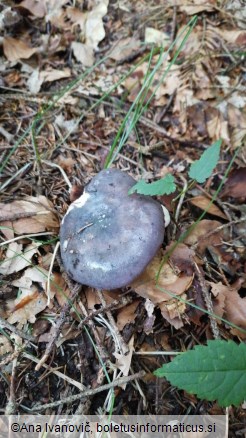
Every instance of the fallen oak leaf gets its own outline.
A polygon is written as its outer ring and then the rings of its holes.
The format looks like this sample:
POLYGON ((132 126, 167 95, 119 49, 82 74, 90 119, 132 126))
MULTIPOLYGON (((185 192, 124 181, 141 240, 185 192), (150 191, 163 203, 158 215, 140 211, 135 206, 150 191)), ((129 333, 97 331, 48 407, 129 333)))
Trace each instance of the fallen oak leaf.
POLYGON ((32 287, 30 291, 23 292, 19 298, 15 302, 15 306, 11 314, 8 319, 9 323, 13 324, 17 322, 19 326, 22 326, 28 322, 34 323, 36 319, 36 315, 46 308, 47 304, 47 298, 44 294, 39 292, 35 287, 32 287))
MULTIPOLYGON (((223 285, 221 282, 215 284, 215 283, 210 282, 212 292, 215 297, 214 309, 214 313, 224 317, 223 318, 236 325, 246 331, 246 297, 241 298, 238 292, 241 286, 242 281, 240 280, 237 284, 230 286, 223 285)), ((233 334, 243 339, 246 339, 246 333, 237 328, 231 327, 230 329, 233 334)))
POLYGON ((22 200, 18 200, 8 204, 0 203, 1 219, 1 225, 12 228, 12 233, 8 230, 2 229, 3 234, 9 239, 13 238, 14 233, 21 235, 23 234, 38 233, 44 231, 57 231, 59 227, 59 221, 54 209, 53 204, 44 196, 33 197, 29 196, 22 200), (25 218, 21 218, 21 213, 32 213, 32 217, 25 218), (11 214, 15 217, 13 221, 4 221, 5 217, 9 218, 11 214), (20 213, 20 219, 16 219, 17 213, 20 213))
POLYGON ((29 245, 23 250, 23 245, 16 242, 11 242, 8 246, 5 256, 5 259, 1 262, 0 267, 0 273, 4 275, 8 275, 13 273, 18 272, 25 268, 27 266, 31 265, 31 260, 34 254, 36 254, 41 243, 32 243, 29 245))
POLYGON ((4 54, 7 59, 12 62, 17 61, 21 59, 29 59, 32 55, 36 53, 38 49, 29 47, 24 41, 20 40, 10 37, 4 37, 3 42, 3 48, 4 54))

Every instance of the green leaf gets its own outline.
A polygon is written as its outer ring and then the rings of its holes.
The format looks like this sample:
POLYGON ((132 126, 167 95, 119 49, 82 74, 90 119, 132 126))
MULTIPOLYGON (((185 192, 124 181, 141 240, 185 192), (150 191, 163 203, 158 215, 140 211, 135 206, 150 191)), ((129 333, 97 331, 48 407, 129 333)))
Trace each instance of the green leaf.
POLYGON ((214 340, 208 342, 208 346, 197 346, 192 350, 186 352, 178 356, 171 362, 162 366, 162 368, 156 370, 154 374, 159 377, 164 377, 171 382, 171 384, 192 394, 196 394, 199 398, 211 401, 217 400, 220 406, 230 406, 231 404, 238 406, 246 397, 246 344, 242 343, 238 345, 232 341, 214 340))
POLYGON ((175 192, 176 188, 176 185, 174 181, 174 177, 171 174, 167 174, 165 177, 159 180, 152 183, 147 183, 143 180, 141 180, 132 187, 128 192, 129 195, 134 193, 135 192, 139 193, 140 194, 152 196, 158 195, 169 194, 175 192))
POLYGON ((212 145, 201 155, 200 159, 195 161, 190 167, 189 174, 190 177, 200 183, 204 183, 206 179, 211 176, 213 170, 216 166, 219 160, 220 148, 222 141, 221 139, 217 141, 212 145))

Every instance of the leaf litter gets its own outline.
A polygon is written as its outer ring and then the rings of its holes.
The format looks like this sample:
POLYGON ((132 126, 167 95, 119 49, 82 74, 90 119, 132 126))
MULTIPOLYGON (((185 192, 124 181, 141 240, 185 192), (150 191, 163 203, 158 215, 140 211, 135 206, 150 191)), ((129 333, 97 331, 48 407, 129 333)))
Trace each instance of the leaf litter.
MULTIPOLYGON (((120 84, 116 82, 145 56, 154 40, 156 47, 169 46, 182 31, 190 16, 198 13, 198 22, 175 63, 171 66, 173 51, 167 58, 149 90, 149 94, 155 93, 154 100, 114 165, 131 173, 138 181, 141 173, 154 182, 165 175, 167 167, 179 189, 172 195, 162 196, 169 204, 173 220, 165 235, 164 254, 157 255, 153 266, 128 290, 123 291, 131 300, 122 305, 122 291, 104 292, 106 310, 93 289, 85 288, 66 316, 66 325, 61 329, 53 359, 80 383, 82 371, 86 386, 98 386, 103 370, 86 335, 76 327, 85 318, 94 324, 89 326, 101 352, 102 343, 114 367, 118 356, 118 364, 127 375, 130 367, 135 370, 142 366, 152 371, 160 365, 161 360, 142 357, 139 364, 133 351, 184 350, 211 337, 207 316, 201 311, 206 308, 201 283, 193 266, 198 264, 212 299, 214 313, 227 320, 228 324, 218 321, 219 330, 224 338, 244 339, 244 334, 229 322, 245 329, 245 211, 244 207, 245 131, 246 122, 243 55, 242 50, 245 40, 245 22, 240 2, 229 2, 218 10, 213 2, 199 0, 183 2, 174 9, 172 1, 154 8, 142 1, 120 2, 117 7, 106 1, 90 1, 83 5, 66 1, 39 2, 25 0, 12 7, 0 6, 0 29, 4 31, 0 84, 3 88, 0 97, 4 107, 3 128, 0 132, 0 150, 4 158, 10 149, 8 138, 19 138, 32 118, 49 105, 54 94, 105 55, 103 63, 67 91, 45 117, 34 134, 36 145, 29 134, 12 154, 3 173, 4 183, 28 162, 32 164, 28 172, 23 171, 2 191, 1 208, 1 240, 19 239, 1 247, 1 274, 8 287, 0 297, 0 307, 9 304, 12 314, 3 313, 8 321, 24 330, 46 320, 35 354, 40 359, 43 353, 42 346, 54 338, 56 322, 73 293, 72 285, 64 279, 58 260, 52 260, 54 246, 43 233, 50 232, 57 238, 60 222, 70 202, 68 188, 58 167, 63 169, 74 186, 84 185, 101 169, 127 107, 135 98, 144 82, 150 63, 144 62, 120 84), (220 158, 207 181, 189 188, 184 202, 179 204, 184 180, 189 181, 188 168, 201 157, 206 148, 222 138, 220 158), (92 314, 107 316, 106 312, 114 303, 112 314, 127 346, 131 340, 130 353, 125 357, 115 347, 108 329, 102 327, 92 314), (203 212, 225 174, 228 163, 237 147, 239 151, 223 189, 205 216, 172 253, 172 247, 203 212), (102 101, 99 109, 90 107, 114 85, 111 97, 102 101), (156 285, 156 274, 163 256, 171 252, 160 273, 159 289, 156 285), (51 307, 47 307, 46 287, 51 274, 51 307), (31 244, 26 235, 40 233, 39 243, 31 244), (163 73, 169 65, 170 71, 157 88, 163 73), (58 168, 48 167, 42 159, 56 163, 58 168), (188 302, 199 305, 200 309, 191 308, 188 302), (152 122, 151 127, 146 124, 146 119, 152 122), (147 147, 148 154, 140 154, 147 147), (29 217, 20 217, 25 214, 34 214, 29 217), (175 222, 176 232, 171 234, 175 222)), ((161 396, 166 382, 160 382, 153 399, 152 385, 153 375, 140 382, 143 386, 152 413, 173 412, 192 409, 189 396, 182 392, 182 408, 177 390, 166 394, 167 405, 161 396), (158 398, 158 408, 154 403, 158 398)), ((54 400, 58 383, 63 386, 52 374, 45 379, 43 388, 36 383, 38 389, 32 396, 27 386, 22 387, 25 394, 23 404, 32 405, 34 399, 46 403, 48 390, 54 400)), ((116 396, 116 406, 123 405, 128 413, 135 413, 135 407, 146 413, 140 406, 138 389, 129 389, 132 405, 126 399, 126 392, 120 388, 116 396)), ((211 412, 212 406, 203 401, 203 412, 211 412)), ((158 57, 153 55, 150 64, 153 69, 158 57)), ((96 412, 95 396, 89 412, 96 412)), ((27 363, 20 358, 20 372, 27 363)), ((234 413, 240 425, 240 410, 234 413)))

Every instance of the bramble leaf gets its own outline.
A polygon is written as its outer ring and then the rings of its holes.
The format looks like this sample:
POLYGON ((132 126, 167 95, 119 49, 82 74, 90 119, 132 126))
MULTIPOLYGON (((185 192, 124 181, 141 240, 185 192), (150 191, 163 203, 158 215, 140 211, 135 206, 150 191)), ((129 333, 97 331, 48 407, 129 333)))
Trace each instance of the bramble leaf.
POLYGON ((165 177, 159 180, 152 183, 147 183, 143 180, 141 180, 134 185, 128 192, 129 196, 135 192, 145 195, 153 196, 173 193, 176 189, 176 185, 174 181, 174 177, 170 174, 167 174, 165 177))
POLYGON ((211 176, 213 170, 216 166, 219 160, 220 148, 222 141, 221 139, 217 141, 212 145, 201 155, 200 159, 195 161, 190 167, 190 169, 188 173, 190 177, 200 183, 206 182, 204 181, 211 176))
POLYGON ((243 343, 237 344, 231 341, 216 340, 208 341, 208 346, 197 346, 192 350, 185 352, 178 356, 171 362, 162 366, 162 368, 156 370, 154 374, 159 377, 164 377, 171 382, 171 384, 192 394, 196 394, 201 399, 205 399, 210 401, 217 400, 219 405, 223 407, 233 405, 238 406, 246 397, 246 345, 243 343))

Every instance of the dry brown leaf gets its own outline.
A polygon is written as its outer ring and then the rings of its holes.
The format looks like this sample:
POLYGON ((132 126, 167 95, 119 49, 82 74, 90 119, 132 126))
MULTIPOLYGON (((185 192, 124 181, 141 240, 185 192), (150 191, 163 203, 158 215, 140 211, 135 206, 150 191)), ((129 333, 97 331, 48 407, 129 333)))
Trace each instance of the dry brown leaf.
POLYGON ((103 40, 105 36, 105 32, 103 22, 103 18, 107 13, 107 11, 109 0, 100 0, 100 2, 95 0, 91 3, 94 3, 94 6, 91 11, 88 12, 86 22, 85 28, 86 44, 94 49, 98 49, 98 44, 103 40))
POLYGON ((46 11, 45 18, 46 22, 50 22, 54 24, 54 25, 58 25, 60 18, 64 13, 63 10, 63 6, 69 2, 69 0, 44 0, 45 2, 46 11))
POLYGON ((43 71, 40 72, 40 76, 44 83, 45 82, 52 82, 61 79, 67 78, 71 76, 71 72, 70 68, 64 68, 63 70, 51 69, 43 71))
POLYGON ((159 252, 149 264, 143 273, 135 280, 133 282, 131 286, 138 294, 147 299, 150 299, 154 304, 158 304, 164 301, 172 300, 172 296, 167 292, 169 291, 173 294, 177 295, 181 295, 190 285, 194 275, 179 274, 179 276, 175 271, 175 267, 172 267, 169 263, 165 263, 161 271, 158 282, 158 289, 156 286, 156 275, 158 271, 161 264, 162 258, 162 252, 159 252), (163 292, 160 288, 164 290, 163 292))
MULTIPOLYGON (((55 213, 52 203, 44 196, 33 197, 29 196, 22 200, 18 201, 14 201, 8 204, 0 204, 1 216, 3 218, 7 216, 25 213, 34 213, 33 217, 18 219, 13 222, 2 222, 2 225, 8 226, 12 228, 14 233, 21 235, 24 234, 34 233, 38 233, 47 230, 56 231, 59 227, 59 222, 58 218, 55 213)), ((2 231, 6 236, 8 238, 12 238, 7 236, 4 229, 2 231)))
POLYGON ((187 2, 182 2, 179 7, 181 11, 185 12, 188 15, 192 15, 197 14, 200 12, 205 11, 210 12, 214 10, 214 0, 190 0, 187 2))
POLYGON ((3 42, 3 48, 4 54, 9 61, 14 62, 12 61, 17 61, 21 59, 27 59, 31 57, 37 50, 37 48, 32 48, 28 46, 25 42, 11 37, 4 37, 3 42))
POLYGON ((212 86, 211 81, 202 64, 203 63, 198 63, 198 64, 194 66, 194 71, 193 75, 194 87, 192 88, 196 89, 195 93, 195 97, 202 100, 206 100, 211 99, 216 97, 216 92, 212 86))
POLYGON ((222 234, 221 230, 220 230, 209 235, 208 234, 220 227, 221 223, 217 221, 213 220, 201 220, 185 239, 185 243, 192 246, 197 244, 198 252, 203 255, 206 250, 208 246, 222 244, 222 234))
POLYGON ((65 157, 64 155, 60 154, 57 158, 56 162, 57 160, 58 165, 64 169, 66 173, 71 174, 74 170, 74 165, 78 162, 71 157, 65 157))
MULTIPOLYGON (((216 299, 214 307, 214 312, 220 316, 232 323, 246 330, 246 297, 241 298, 238 292, 239 289, 243 280, 233 286, 229 287, 224 285, 220 282, 215 284, 216 283, 210 283, 212 288, 212 292, 216 299), (225 311, 221 314, 221 310, 225 311)), ((246 339, 246 333, 244 333, 238 329, 234 328, 230 328, 231 332, 235 335, 241 338, 246 339)))
POLYGON ((18 323, 19 328, 28 322, 34 323, 36 319, 36 315, 46 308, 47 304, 47 298, 44 294, 39 292, 35 287, 32 287, 31 290, 22 293, 19 298, 15 300, 15 307, 12 312, 7 321, 12 324, 18 323))
POLYGON ((9 353, 13 352, 13 348, 11 343, 7 337, 3 335, 0 335, 0 357, 8 353, 9 353))
POLYGON ((24 272, 24 274, 19 279, 12 281, 12 285, 19 288, 22 292, 29 292, 31 289, 33 282, 39 283, 43 290, 45 290, 48 277, 48 271, 44 269, 39 266, 35 266, 33 267, 27 268, 24 272))
POLYGON ((16 242, 11 242, 8 246, 5 256, 5 259, 1 262, 0 267, 0 273, 4 275, 8 275, 15 272, 19 272, 27 266, 31 265, 31 260, 34 254, 38 253, 38 248, 40 245, 40 243, 33 243, 29 245, 23 250, 23 245, 16 242))
POLYGON ((149 334, 153 332, 153 328, 155 321, 155 313, 154 315, 155 305, 148 299, 146 299, 144 305, 145 308, 147 313, 147 316, 144 322, 143 329, 143 331, 147 334, 149 334))
MULTIPOLYGON (((166 59, 162 65, 156 73, 154 83, 150 87, 146 98, 150 97, 153 92, 155 96, 154 105, 161 105, 165 104, 167 100, 167 96, 172 95, 177 89, 180 90, 182 83, 180 69, 177 65, 172 65, 166 59), (167 70, 169 69, 168 73, 165 75, 165 79, 163 79, 163 75, 167 70)), ((143 85, 146 75, 149 69, 149 65, 146 61, 134 71, 124 82, 124 86, 130 93, 128 97, 128 101, 133 101, 138 93, 140 89, 141 85, 143 85)), ((152 61, 154 66, 158 62, 158 58, 154 56, 152 61)))
MULTIPOLYGON (((116 358, 116 364, 117 368, 119 368, 124 376, 128 376, 131 364, 133 352, 134 352, 134 337, 133 335, 128 344, 129 349, 129 353, 125 355, 117 353, 113 353, 116 358)), ((125 389, 126 385, 125 383, 124 385, 120 386, 124 389, 125 389)))
POLYGON ((81 12, 78 8, 74 7, 68 7, 66 10, 66 14, 70 21, 75 25, 79 25, 81 30, 81 31, 85 32, 85 25, 87 17, 87 13, 83 12, 81 12))
MULTIPOLYGON (((186 309, 186 304, 183 302, 177 299, 173 299, 168 302, 164 302, 159 305, 159 307, 164 318, 172 325, 177 329, 178 329, 184 326, 184 324, 182 320, 182 315, 185 313, 186 309)), ((187 294, 183 294, 179 297, 183 300, 187 300, 187 294)))
MULTIPOLYGON (((54 69, 50 69, 42 71, 35 69, 32 73, 28 79, 27 84, 28 88, 33 94, 37 94, 40 90, 43 83, 48 82, 52 82, 61 79, 67 78, 71 76, 71 72, 69 68, 65 68, 62 70, 54 69)), ((61 103, 60 100, 59 103, 61 103)))
POLYGON ((209 136, 213 141, 222 138, 225 142, 229 143, 230 141, 229 131, 228 126, 228 121, 225 120, 221 112, 215 108, 211 108, 206 112, 207 116, 207 129, 209 136))
POLYGON ((200 195, 202 196, 197 196, 190 199, 189 202, 193 205, 200 208, 201 210, 207 210, 207 212, 207 213, 220 217, 224 219, 227 219, 227 216, 214 204, 211 205, 208 210, 207 209, 207 208, 210 202, 210 199, 206 198, 207 197, 200 195))
POLYGON ((183 272, 189 276, 193 276, 194 272, 194 262, 195 252, 186 245, 183 243, 179 243, 173 251, 172 247, 174 243, 176 246, 176 242, 170 242, 170 243, 166 248, 167 252, 172 249, 171 256, 170 254, 170 259, 172 263, 175 267, 176 271, 183 272))
POLYGON ((138 306, 141 301, 140 299, 138 300, 136 300, 132 303, 121 308, 117 313, 117 326, 120 331, 125 327, 125 325, 129 324, 134 322, 136 317, 136 313, 135 313, 138 306))
POLYGON ((244 30, 231 30, 221 29, 218 27, 216 27, 214 31, 218 34, 226 41, 229 43, 238 45, 239 47, 245 46, 246 42, 246 31, 244 30))
POLYGON ((234 169, 230 174, 227 180, 221 195, 222 198, 231 197, 236 199, 240 199, 245 200, 246 194, 246 167, 241 167, 243 168, 234 169))
POLYGON ((169 35, 166 33, 157 29, 150 27, 146 27, 145 30, 145 40, 144 38, 145 43, 150 44, 154 43, 155 45, 159 46, 163 46, 163 47, 167 46, 170 42, 170 35, 169 35))
MULTIPOLYGON (((87 306, 89 310, 95 310, 95 306, 99 304, 100 305, 101 303, 96 292, 94 288, 92 288, 88 287, 85 292, 85 294, 87 302, 87 306)), ((122 295, 122 293, 120 290, 111 292, 109 291, 103 290, 103 295, 107 305, 112 303, 112 301, 120 299, 122 295)))
POLYGON ((240 110, 237 106, 237 105, 234 101, 234 104, 228 103, 227 108, 227 113, 229 124, 232 130, 231 135, 231 141, 233 149, 243 145, 243 143, 246 133, 246 112, 245 110, 246 106, 246 101, 244 105, 244 110, 240 110))
POLYGON ((45 16, 46 12, 45 2, 44 1, 30 0, 23 0, 18 6, 26 9, 34 16, 38 18, 42 18, 45 16))
MULTIPOLYGON (((188 276, 185 272, 180 272, 177 266, 173 264, 175 257, 171 260, 172 264, 166 263, 163 265, 158 281, 158 286, 156 286, 156 275, 159 269, 163 255, 161 250, 155 257, 145 270, 130 286, 141 296, 152 301, 152 303, 159 306, 164 317, 167 317, 168 321, 172 324, 172 316, 174 319, 174 326, 180 325, 180 321, 177 322, 177 317, 183 313, 184 313, 186 306, 178 298, 180 296, 187 297, 184 293, 191 285, 193 278, 193 271, 190 265, 191 261, 188 261, 186 268, 187 272, 190 272, 188 276), (177 299, 168 293, 169 292, 177 296, 177 299)), ((187 248, 184 249, 185 253, 190 251, 189 256, 194 253, 187 248)), ((180 254, 176 253, 177 259, 182 253, 182 249, 180 249, 180 254)), ((179 262, 184 264, 185 264, 185 259, 179 262)))
POLYGON ((94 57, 93 50, 92 46, 78 42, 73 41, 71 45, 71 48, 75 57, 77 61, 84 65, 86 67, 90 67, 93 65, 94 61, 94 57))
POLYGON ((135 50, 139 49, 141 43, 140 40, 138 40, 134 38, 126 38, 118 41, 116 45, 114 46, 113 50, 109 52, 109 57, 117 61, 119 61, 132 54, 135 50))
POLYGON ((70 298, 71 293, 64 279, 60 273, 53 273, 52 276, 52 280, 50 284, 50 290, 52 294, 52 296, 55 296, 57 300, 60 307, 62 307, 67 303, 69 296, 70 298))

